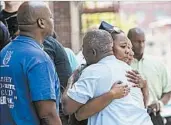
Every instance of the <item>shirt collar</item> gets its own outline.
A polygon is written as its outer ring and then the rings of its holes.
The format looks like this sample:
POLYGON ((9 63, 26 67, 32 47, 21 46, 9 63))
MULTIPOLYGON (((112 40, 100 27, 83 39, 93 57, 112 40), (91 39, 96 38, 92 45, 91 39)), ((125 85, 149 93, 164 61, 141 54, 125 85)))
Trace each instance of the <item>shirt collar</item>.
POLYGON ((113 55, 108 55, 110 56, 107 56, 103 58, 98 62, 101 62, 107 60, 115 59, 117 58, 113 55))
POLYGON ((32 38, 27 36, 20 35, 18 36, 13 40, 23 40, 23 42, 27 42, 30 43, 36 47, 37 47, 43 50, 44 48, 43 44, 39 43, 39 42, 32 38))
POLYGON ((135 58, 134 58, 133 62, 137 62, 142 61, 147 57, 145 56, 147 55, 143 54, 142 58, 139 60, 135 58))

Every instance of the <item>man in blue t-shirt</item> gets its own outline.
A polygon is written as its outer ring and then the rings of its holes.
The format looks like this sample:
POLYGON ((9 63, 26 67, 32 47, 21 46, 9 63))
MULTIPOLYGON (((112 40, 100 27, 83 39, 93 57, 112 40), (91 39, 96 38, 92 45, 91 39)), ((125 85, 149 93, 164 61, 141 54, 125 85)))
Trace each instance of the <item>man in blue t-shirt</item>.
POLYGON ((42 46, 45 37, 52 34, 53 30, 53 19, 50 10, 47 5, 41 2, 24 2, 19 8, 17 17, 20 31, 20 35, 6 46, 0 53, 0 109, 0 124, 3 125, 51 125, 49 124, 58 125, 62 125, 58 114, 58 109, 60 96, 59 81, 53 64, 49 56, 43 51, 42 46))

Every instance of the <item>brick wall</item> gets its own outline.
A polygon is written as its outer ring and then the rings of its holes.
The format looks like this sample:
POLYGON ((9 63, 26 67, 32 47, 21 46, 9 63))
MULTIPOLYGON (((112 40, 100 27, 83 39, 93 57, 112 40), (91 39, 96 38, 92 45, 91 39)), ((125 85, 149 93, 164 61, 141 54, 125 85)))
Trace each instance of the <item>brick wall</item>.
POLYGON ((71 31, 70 16, 70 3, 66 1, 65 2, 63 1, 54 1, 51 6, 52 7, 54 8, 51 8, 54 15, 54 27, 58 37, 59 42, 60 42, 66 47, 72 48, 71 47, 71 31))

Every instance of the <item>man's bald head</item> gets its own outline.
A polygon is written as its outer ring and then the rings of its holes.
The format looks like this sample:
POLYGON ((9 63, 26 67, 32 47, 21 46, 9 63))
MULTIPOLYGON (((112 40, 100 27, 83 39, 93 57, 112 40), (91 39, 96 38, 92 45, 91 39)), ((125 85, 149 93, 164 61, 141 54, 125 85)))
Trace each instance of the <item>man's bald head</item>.
POLYGON ((142 56, 144 52, 145 44, 145 34, 143 30, 139 28, 134 28, 130 29, 128 33, 128 37, 130 40, 133 46, 133 49, 135 56, 139 57, 143 57, 142 56))
POLYGON ((137 28, 133 28, 128 31, 128 38, 131 39, 133 38, 131 37, 135 37, 137 35, 144 35, 144 31, 142 29, 135 27, 137 28))
POLYGON ((36 22, 38 18, 45 18, 49 12, 50 12, 48 7, 47 4, 46 4, 43 2, 24 2, 19 8, 18 12, 18 16, 17 17, 19 25, 28 25, 32 24, 36 22))
POLYGON ((25 32, 34 34, 40 32, 38 33, 44 36, 42 37, 47 37, 45 36, 52 34, 54 27, 52 15, 50 10, 46 3, 42 2, 38 1, 40 2, 24 2, 19 8, 17 17, 18 21, 19 28, 21 32, 25 32), (37 32, 34 32, 35 31, 37 32))
POLYGON ((90 64, 95 63, 102 57, 106 54, 108 53, 112 53, 113 55, 112 50, 113 44, 113 40, 111 36, 108 32, 104 30, 94 29, 95 30, 91 30, 87 32, 83 39, 83 55, 84 55, 87 62, 88 63, 90 64))

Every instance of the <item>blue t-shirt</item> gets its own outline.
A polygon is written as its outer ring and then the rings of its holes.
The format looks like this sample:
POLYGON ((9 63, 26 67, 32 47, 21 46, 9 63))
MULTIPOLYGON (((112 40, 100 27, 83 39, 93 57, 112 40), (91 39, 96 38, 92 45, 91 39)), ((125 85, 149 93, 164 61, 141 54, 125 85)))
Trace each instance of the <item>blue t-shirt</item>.
POLYGON ((22 36, 18 36, 18 37, 6 46, 0 53, 0 121, 1 125, 40 125, 39 120, 35 110, 34 104, 33 103, 34 101, 47 100, 51 99, 56 101, 57 107, 58 110, 60 96, 59 81, 53 64, 50 58, 42 49, 38 43, 33 39, 29 37, 22 36))

